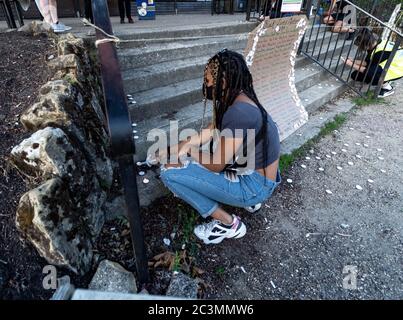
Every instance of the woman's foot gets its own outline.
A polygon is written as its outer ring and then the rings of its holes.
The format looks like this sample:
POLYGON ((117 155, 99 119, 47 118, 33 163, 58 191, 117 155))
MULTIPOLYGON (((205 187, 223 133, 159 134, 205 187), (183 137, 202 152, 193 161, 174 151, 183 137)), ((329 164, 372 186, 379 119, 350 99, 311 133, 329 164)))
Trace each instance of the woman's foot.
POLYGON ((214 220, 208 223, 196 226, 194 229, 194 234, 206 244, 217 244, 221 242, 227 238, 239 238, 243 237, 246 233, 246 228, 245 224, 241 221, 239 217, 232 215, 233 219, 232 223, 227 225, 218 220, 214 220))
POLYGON ((384 98, 388 96, 393 95, 395 93, 394 89, 391 85, 390 83, 385 83, 382 87, 380 92, 378 96, 378 98, 384 98))
POLYGON ((125 22, 124 19, 121 19, 120 22, 122 24, 126 23, 125 22))
POLYGON ((131 24, 135 23, 134 22, 132 18, 130 18, 132 17, 128 18, 128 22, 131 24))
POLYGON ((58 22, 56 23, 55 23, 51 25, 53 30, 55 33, 59 33, 68 31, 72 29, 72 27, 64 25, 63 23, 58 22))

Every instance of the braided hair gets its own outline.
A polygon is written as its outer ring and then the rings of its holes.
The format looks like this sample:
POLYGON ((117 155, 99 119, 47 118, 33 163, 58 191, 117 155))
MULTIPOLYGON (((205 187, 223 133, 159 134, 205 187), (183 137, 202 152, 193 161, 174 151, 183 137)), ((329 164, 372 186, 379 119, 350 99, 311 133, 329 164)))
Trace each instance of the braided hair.
MULTIPOLYGON (((253 85, 253 81, 252 76, 242 55, 236 52, 230 50, 224 49, 209 59, 205 67, 205 74, 208 68, 211 72, 213 79, 213 127, 222 131, 222 122, 224 114, 233 103, 238 96, 242 93, 249 97, 257 106, 261 112, 263 121, 262 125, 264 146, 264 150, 268 147, 267 126, 267 122, 268 114, 257 98, 253 85), (225 89, 223 86, 225 78, 225 89)), ((204 96, 207 97, 207 81, 205 75, 204 80, 204 96)), ((264 166, 267 166, 267 152, 264 152, 264 166)), ((205 109, 206 107, 206 98, 205 100, 205 109)))

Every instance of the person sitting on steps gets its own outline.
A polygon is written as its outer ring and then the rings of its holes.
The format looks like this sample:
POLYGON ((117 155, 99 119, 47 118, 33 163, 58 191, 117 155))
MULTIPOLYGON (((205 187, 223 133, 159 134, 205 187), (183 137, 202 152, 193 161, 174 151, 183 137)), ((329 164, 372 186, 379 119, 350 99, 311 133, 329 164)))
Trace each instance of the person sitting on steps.
MULTIPOLYGON (((353 60, 343 58, 347 65, 351 67, 355 70, 351 75, 351 78, 356 81, 363 82, 374 86, 378 85, 385 66, 389 58, 394 46, 393 42, 382 41, 379 36, 372 32, 367 27, 360 30, 354 43, 360 51, 367 52, 365 60, 353 60)), ((379 96, 380 97, 386 97, 394 94, 394 89, 391 84, 391 80, 396 80, 403 77, 403 48, 401 46, 395 56, 385 76, 379 96)))
POLYGON ((330 26, 332 26, 331 31, 335 33, 349 33, 347 40, 352 40, 355 34, 356 30, 350 27, 352 22, 351 18, 345 21, 348 16, 352 11, 350 10, 355 10, 355 8, 348 10, 351 6, 346 2, 342 0, 331 0, 330 7, 327 13, 325 13, 323 20, 324 23, 330 26))
MULTIPOLYGON (((261 203, 269 198, 281 181, 279 169, 280 141, 277 126, 258 99, 254 90, 252 76, 242 55, 226 49, 211 57, 205 67, 203 93, 205 100, 213 100, 213 120, 200 134, 189 138, 170 150, 178 148, 179 152, 173 159, 179 159, 179 164, 169 163, 162 165, 160 179, 172 192, 195 208, 203 218, 211 217, 213 221, 194 227, 194 234, 206 244, 216 244, 228 238, 242 238, 246 232, 246 227, 239 217, 226 211, 220 207, 219 203, 244 208, 248 211, 255 212, 261 207, 261 203), (200 146, 210 143, 210 152, 200 151, 200 146), (246 165, 239 163, 239 154, 246 155, 246 165), (248 128, 252 130, 254 140, 250 144, 248 128), (215 148, 211 141, 216 141, 215 148), (248 150, 251 145, 253 151, 248 150)), ((160 151, 156 159, 162 163, 167 156, 167 151, 160 151)))

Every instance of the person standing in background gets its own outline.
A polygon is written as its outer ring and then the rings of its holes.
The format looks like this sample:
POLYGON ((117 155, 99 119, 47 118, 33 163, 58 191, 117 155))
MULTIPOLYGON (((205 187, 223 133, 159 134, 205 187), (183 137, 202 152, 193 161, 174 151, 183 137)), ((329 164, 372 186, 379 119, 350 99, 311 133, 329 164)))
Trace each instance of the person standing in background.
POLYGON ((43 16, 45 22, 51 25, 51 26, 55 33, 58 33, 67 31, 71 30, 71 27, 67 26, 60 22, 59 22, 57 10, 57 4, 56 0, 36 0, 36 3, 42 16, 43 16))
POLYGON ((93 23, 94 23, 91 0, 84 0, 84 12, 85 18, 93 23))
POLYGON ((134 23, 134 22, 131 16, 131 1, 129 0, 118 0, 118 3, 121 22, 122 24, 125 23, 124 17, 125 19, 125 12, 129 23, 134 23))

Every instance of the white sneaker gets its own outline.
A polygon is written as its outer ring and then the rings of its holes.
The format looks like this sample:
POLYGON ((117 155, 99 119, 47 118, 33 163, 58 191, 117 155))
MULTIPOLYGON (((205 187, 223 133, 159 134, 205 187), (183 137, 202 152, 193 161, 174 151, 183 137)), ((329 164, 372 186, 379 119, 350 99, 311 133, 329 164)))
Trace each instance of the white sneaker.
POLYGON ((395 92, 393 87, 390 88, 392 89, 386 89, 382 88, 378 96, 378 98, 384 98, 394 94, 395 92))
POLYGON ((52 27, 55 33, 60 33, 68 31, 72 29, 72 27, 64 25, 64 24, 60 22, 56 24, 52 24, 52 27))
POLYGON ((390 91, 391 90, 393 90, 393 88, 390 82, 387 82, 382 85, 382 89, 390 91))
POLYGON ((249 207, 245 207, 244 209, 251 213, 254 213, 261 209, 262 204, 260 203, 257 204, 249 207))
POLYGON ((206 244, 217 244, 221 242, 227 238, 235 238, 237 239, 243 237, 246 233, 246 227, 244 223, 239 220, 241 219, 233 214, 233 221, 231 225, 227 225, 217 220, 214 220, 208 223, 196 226, 194 229, 194 234, 206 244))

